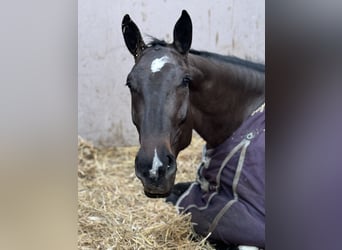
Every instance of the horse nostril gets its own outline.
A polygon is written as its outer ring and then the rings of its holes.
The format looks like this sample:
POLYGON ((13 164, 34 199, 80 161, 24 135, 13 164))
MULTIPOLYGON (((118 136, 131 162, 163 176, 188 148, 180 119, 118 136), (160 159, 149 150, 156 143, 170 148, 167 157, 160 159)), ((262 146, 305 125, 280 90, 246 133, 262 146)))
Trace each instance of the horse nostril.
POLYGON ((170 166, 174 164, 174 156, 169 154, 168 156, 167 154, 168 164, 170 166))
POLYGON ((167 156, 168 162, 167 167, 167 171, 170 172, 174 172, 176 168, 176 160, 174 156, 170 154, 168 155, 167 156))

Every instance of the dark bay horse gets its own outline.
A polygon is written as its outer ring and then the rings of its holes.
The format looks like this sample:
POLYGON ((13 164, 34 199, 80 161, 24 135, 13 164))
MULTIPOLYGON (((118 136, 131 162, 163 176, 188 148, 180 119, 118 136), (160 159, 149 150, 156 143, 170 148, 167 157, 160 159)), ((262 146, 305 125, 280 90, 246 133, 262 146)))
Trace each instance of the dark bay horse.
MULTIPOLYGON (((206 142, 206 150, 213 150, 223 144, 263 105, 265 97, 265 69, 264 65, 229 56, 224 56, 212 53, 194 50, 190 49, 192 41, 192 22, 187 12, 183 10, 182 14, 175 25, 173 35, 174 40, 171 44, 155 39, 146 45, 138 28, 128 15, 125 15, 122 21, 122 31, 127 48, 134 57, 135 63, 127 78, 127 85, 131 92, 132 120, 139 133, 140 148, 135 160, 135 169, 137 177, 142 181, 145 194, 150 198, 167 197, 175 190, 174 183, 177 167, 176 161, 178 153, 190 144, 193 128, 206 142)), ((263 246, 259 241, 247 240, 244 242, 236 241, 237 244, 251 244, 263 246)), ((181 186, 180 194, 188 189, 189 185, 181 186)), ((264 180, 258 180, 258 184, 264 185, 264 180)), ((241 149, 236 148, 236 153, 241 149)), ((232 200, 236 198, 234 193, 232 200)))

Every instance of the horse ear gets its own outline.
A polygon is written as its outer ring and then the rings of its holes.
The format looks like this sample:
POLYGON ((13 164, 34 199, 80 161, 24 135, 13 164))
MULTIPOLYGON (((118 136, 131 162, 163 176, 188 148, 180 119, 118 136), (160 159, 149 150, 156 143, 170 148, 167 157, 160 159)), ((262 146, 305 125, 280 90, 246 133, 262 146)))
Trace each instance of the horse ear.
POLYGON ((131 54, 136 58, 138 57, 145 48, 146 46, 143 40, 139 30, 136 24, 133 22, 128 14, 126 14, 123 19, 122 22, 122 31, 126 45, 131 54))
POLYGON ((187 11, 183 10, 181 16, 178 20, 176 24, 175 24, 173 36, 174 36, 174 40, 173 44, 176 49, 177 50, 182 54, 186 54, 189 50, 191 46, 192 40, 192 24, 191 19, 187 11))

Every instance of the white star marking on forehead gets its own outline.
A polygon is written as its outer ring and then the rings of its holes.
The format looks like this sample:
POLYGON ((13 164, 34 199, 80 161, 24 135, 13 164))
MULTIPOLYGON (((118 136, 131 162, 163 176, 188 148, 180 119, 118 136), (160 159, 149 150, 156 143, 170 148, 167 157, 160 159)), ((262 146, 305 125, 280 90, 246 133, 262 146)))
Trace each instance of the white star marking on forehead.
POLYGON ((160 58, 158 58, 153 60, 151 64, 151 71, 154 73, 160 71, 166 63, 170 62, 170 58, 168 56, 164 56, 160 58))

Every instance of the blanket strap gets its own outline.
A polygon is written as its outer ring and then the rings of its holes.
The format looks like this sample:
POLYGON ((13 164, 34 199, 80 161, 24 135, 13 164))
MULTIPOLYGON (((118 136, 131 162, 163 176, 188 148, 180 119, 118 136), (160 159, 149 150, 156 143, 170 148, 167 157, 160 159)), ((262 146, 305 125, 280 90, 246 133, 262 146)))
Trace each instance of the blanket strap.
POLYGON ((220 169, 218 176, 217 174, 218 182, 218 188, 220 181, 221 173, 223 169, 233 155, 242 147, 237 168, 235 174, 233 181, 233 186, 232 188, 234 196, 234 199, 229 201, 220 211, 216 216, 210 226, 208 230, 209 233, 214 231, 222 217, 235 202, 238 201, 237 187, 240 177, 242 171, 243 165, 245 159, 247 148, 250 144, 250 140, 248 139, 243 139, 227 156, 223 162, 220 169))

